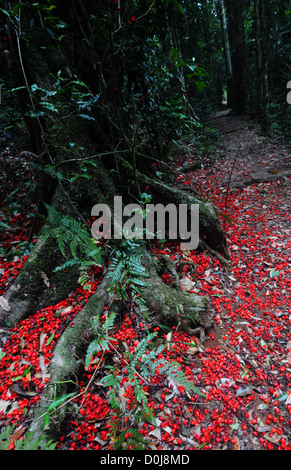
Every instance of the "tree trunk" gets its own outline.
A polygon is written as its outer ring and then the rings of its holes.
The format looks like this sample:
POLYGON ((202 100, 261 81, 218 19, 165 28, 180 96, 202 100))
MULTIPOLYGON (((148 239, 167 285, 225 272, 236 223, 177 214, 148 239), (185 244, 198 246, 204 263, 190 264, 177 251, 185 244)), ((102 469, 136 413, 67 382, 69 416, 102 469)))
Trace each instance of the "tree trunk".
POLYGON ((254 0, 255 12, 256 36, 257 71, 257 111, 258 115, 262 120, 263 125, 266 125, 267 113, 267 109, 269 102, 268 70, 268 58, 267 43, 268 43, 266 26, 265 15, 265 9, 264 0, 254 0))
POLYGON ((244 21, 244 0, 237 0, 234 2, 231 0, 226 0, 225 4, 228 18, 228 30, 231 49, 232 75, 233 74, 231 98, 233 112, 237 114, 242 114, 246 108, 246 69, 245 46, 244 21))
POLYGON ((227 26, 227 21, 225 7, 224 0, 219 0, 219 4, 221 21, 221 25, 223 37, 224 51, 225 63, 227 78, 227 103, 229 108, 233 107, 232 106, 231 100, 232 74, 232 70, 231 55, 230 48, 228 31, 227 26))

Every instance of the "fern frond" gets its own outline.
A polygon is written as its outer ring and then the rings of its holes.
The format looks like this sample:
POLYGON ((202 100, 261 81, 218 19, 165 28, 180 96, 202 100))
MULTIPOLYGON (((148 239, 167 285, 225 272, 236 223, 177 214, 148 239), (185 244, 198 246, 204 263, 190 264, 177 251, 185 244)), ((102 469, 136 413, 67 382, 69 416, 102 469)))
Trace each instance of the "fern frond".
POLYGON ((61 265, 56 267, 54 270, 55 272, 64 270, 71 267, 82 264, 81 260, 78 258, 74 258, 76 259, 71 259, 67 261, 61 265))
POLYGON ((131 428, 127 430, 123 430, 118 437, 118 440, 114 443, 114 447, 116 451, 122 448, 124 450, 128 450, 126 449, 132 448, 136 450, 144 450, 148 443, 147 439, 142 435, 140 434, 138 430, 134 428, 131 428))
POLYGON ((102 351, 105 352, 109 349, 110 349, 110 343, 111 339, 113 342, 114 338, 109 337, 105 337, 107 338, 96 339, 91 342, 87 349, 87 351, 85 359, 85 368, 88 369, 90 363, 94 355, 102 351))
POLYGON ((149 283, 138 278, 133 278, 132 280, 131 278, 131 283, 135 285, 137 285, 143 287, 149 287, 152 285, 150 284, 149 283))
POLYGON ((138 362, 143 358, 143 356, 148 348, 154 337, 156 337, 157 333, 153 332, 148 334, 147 337, 143 338, 139 343, 136 348, 134 353, 130 353, 130 363, 131 367, 135 367, 138 362))
MULTIPOLYGON (((39 450, 40 448, 43 450, 55 450, 57 443, 50 440, 46 441, 44 436, 40 436, 35 440, 35 435, 32 431, 28 431, 24 436, 23 440, 14 440, 15 450, 39 450)), ((0 434, 0 450, 8 450, 11 436, 15 433, 15 425, 12 426, 7 426, 0 434)))
POLYGON ((117 314, 116 312, 112 311, 105 320, 102 326, 102 331, 104 331, 111 330, 114 326, 114 324, 117 314))
MULTIPOLYGON (((161 374, 165 374, 175 380, 176 382, 184 387, 186 391, 191 392, 191 391, 197 394, 206 398, 206 395, 201 392, 199 388, 195 387, 192 382, 191 383, 185 373, 181 369, 181 364, 173 362, 169 363, 161 358, 160 360, 155 363, 155 367, 159 368, 161 374)), ((151 372, 154 372, 153 368, 151 372)))
MULTIPOLYGON (((80 265, 82 271, 84 272, 86 267, 96 265, 100 265, 102 261, 102 254, 100 245, 96 247, 95 242, 88 233, 88 227, 83 225, 72 217, 58 213, 54 208, 46 204, 48 215, 46 226, 47 231, 44 234, 44 242, 50 237, 56 238, 59 249, 65 259, 68 253, 65 252, 70 251, 72 259, 67 260, 65 263, 55 269, 56 272, 66 268, 75 265, 80 265)), ((86 280, 81 275, 80 279, 80 283, 86 285, 86 280)))

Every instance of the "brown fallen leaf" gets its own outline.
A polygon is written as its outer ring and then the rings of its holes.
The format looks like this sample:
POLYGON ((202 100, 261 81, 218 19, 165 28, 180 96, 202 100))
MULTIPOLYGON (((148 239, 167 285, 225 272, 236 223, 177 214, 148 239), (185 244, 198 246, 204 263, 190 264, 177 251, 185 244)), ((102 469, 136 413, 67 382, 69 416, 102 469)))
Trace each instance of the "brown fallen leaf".
POLYGON ((12 402, 9 400, 0 400, 0 412, 4 412, 5 413, 7 408, 11 405, 12 402))
POLYGON ((43 332, 40 333, 39 346, 39 352, 42 352, 42 347, 47 336, 47 334, 43 332))
POLYGON ((13 443, 20 438, 23 434, 28 428, 29 427, 25 425, 13 433, 9 440, 9 445, 13 443))
POLYGON ((23 389, 17 384, 16 383, 10 386, 10 390, 14 393, 15 393, 20 396, 27 398, 33 397, 37 395, 37 393, 35 392, 30 392, 23 389))
POLYGON ((276 445, 278 445, 281 439, 282 439, 282 435, 275 433, 271 436, 267 433, 268 434, 263 435, 265 436, 263 437, 272 443, 276 445))
POLYGON ((7 300, 8 299, 6 299, 2 296, 0 296, 0 305, 3 309, 4 310, 8 312, 12 309, 11 308, 7 300))
POLYGON ((63 315, 69 312, 73 309, 73 305, 71 305, 65 308, 62 308, 58 309, 57 313, 63 315))
POLYGON ((188 348, 186 352, 187 355, 194 355, 199 352, 199 348, 195 346, 188 348))
POLYGON ((235 443, 233 444, 234 448, 234 450, 240 450, 240 445, 239 440, 237 436, 234 436, 235 443))
POLYGON ((49 288, 50 287, 50 283, 48 278, 46 274, 42 271, 41 274, 41 278, 42 278, 45 285, 45 286, 49 288))
POLYGON ((185 277, 180 280, 180 285, 184 291, 188 291, 189 292, 195 286, 195 282, 193 282, 190 278, 186 277, 185 277))

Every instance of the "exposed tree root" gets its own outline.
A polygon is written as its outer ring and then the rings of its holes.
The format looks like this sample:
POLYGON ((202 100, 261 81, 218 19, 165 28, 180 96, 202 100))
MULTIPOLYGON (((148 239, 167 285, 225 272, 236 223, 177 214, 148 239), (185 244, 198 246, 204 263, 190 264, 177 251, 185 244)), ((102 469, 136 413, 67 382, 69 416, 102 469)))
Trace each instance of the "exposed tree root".
MULTIPOLYGON (((49 367, 50 379, 43 392, 39 403, 36 409, 30 429, 35 433, 36 438, 45 435, 46 439, 56 438, 62 431, 62 424, 66 418, 70 401, 64 404, 52 414, 48 425, 43 430, 43 419, 47 414, 47 408, 54 399, 75 391, 77 396, 78 391, 73 383, 84 366, 84 358, 88 346, 94 337, 92 323, 94 318, 102 314, 105 306, 112 306, 113 302, 119 302, 113 296, 108 294, 110 283, 109 277, 106 273, 99 287, 73 321, 66 329, 57 344, 49 367)), ((200 333, 212 326, 212 320, 209 315, 207 298, 182 291, 180 287, 171 287, 163 283, 158 273, 158 263, 148 252, 141 250, 140 255, 147 270, 149 287, 143 287, 141 290, 149 310, 149 316, 153 323, 160 322, 164 324, 178 326, 183 330, 191 334, 200 333)), ((117 304, 113 306, 118 310, 121 304, 117 304)))
MULTIPOLYGON (((213 323, 208 311, 208 300, 206 297, 186 292, 181 289, 177 284, 176 277, 174 287, 168 285, 163 282, 157 271, 157 264, 150 255, 145 253, 142 257, 144 264, 148 267, 149 277, 148 281, 149 288, 142 287, 141 290, 145 299, 149 309, 156 321, 169 325, 179 325, 182 330, 191 333, 191 329, 195 327, 200 326, 207 329, 211 327, 213 323)), ((170 269, 171 274, 174 269, 170 269)))
MULTIPOLYGON (((200 239, 204 241, 210 249, 214 250, 214 252, 219 254, 226 260, 230 259, 225 235, 215 208, 211 202, 200 199, 189 194, 181 189, 166 183, 142 174, 138 172, 137 176, 140 182, 148 187, 153 197, 153 200, 157 202, 161 201, 165 205, 171 203, 177 206, 180 204, 186 204, 190 208, 191 204, 195 205, 199 205, 199 225, 200 239)), ((129 175, 133 174, 132 166, 126 161, 122 159, 122 165, 124 169, 129 175)))
MULTIPOLYGON (((106 272, 98 289, 64 332, 56 345, 49 369, 50 381, 45 387, 35 413, 31 427, 37 437, 43 434, 49 439, 59 435, 66 420, 69 407, 64 404, 50 416, 49 426, 43 429, 43 418, 47 413, 48 406, 54 399, 72 392, 79 394, 76 384, 78 375, 84 366, 84 359, 87 348, 93 338, 93 318, 102 314, 105 305, 109 305, 113 300, 108 293, 111 280, 106 272)), ((59 301, 67 296, 77 284, 78 272, 59 273, 60 277, 54 277, 54 269, 64 261, 57 244, 54 239, 49 238, 45 241, 43 235, 46 231, 45 224, 37 243, 16 279, 14 284, 5 295, 9 305, 9 310, 0 309, 0 324, 7 326, 14 324, 43 307, 59 301), (48 288, 45 284, 41 273, 44 273, 54 285, 48 288)), ((139 288, 147 306, 150 321, 178 327, 191 334, 201 333, 211 327, 213 322, 208 310, 208 301, 206 297, 184 291, 180 287, 178 274, 170 260, 164 260, 163 267, 142 245, 140 249, 140 258, 146 268, 148 275, 146 285, 139 288), (162 268, 173 276, 174 284, 170 286, 164 283, 161 278, 162 268)), ((216 212, 212 204, 191 196, 182 190, 171 186, 161 181, 138 173, 139 182, 148 186, 155 202, 179 204, 199 204, 200 222, 200 246, 227 263, 228 254, 225 236, 216 212)), ((58 187, 50 205, 64 214, 73 214, 74 210, 86 216, 86 210, 91 209, 96 202, 105 202, 112 207, 112 196, 117 193, 112 190, 107 201, 102 200, 103 185, 109 186, 109 181, 101 167, 93 179, 96 184, 89 195, 89 188, 72 186, 69 196, 58 187)), ((127 171, 132 172, 131 165, 126 162, 123 165, 127 171)), ((121 305, 114 305, 118 310, 121 305)))
POLYGON ((55 397, 60 397, 75 391, 78 396, 78 390, 75 385, 78 374, 84 365, 84 359, 88 345, 93 338, 92 322, 95 317, 101 315, 104 310, 104 306, 112 303, 113 299, 108 293, 109 279, 105 276, 99 287, 98 291, 92 296, 70 325, 66 329, 56 345, 52 359, 49 366, 50 380, 43 392, 40 400, 35 411, 33 421, 30 428, 35 434, 36 438, 43 435, 54 438, 61 433, 62 424, 66 417, 68 408, 65 403, 51 415, 49 423, 44 430, 43 425, 43 419, 47 412, 48 407, 55 397))

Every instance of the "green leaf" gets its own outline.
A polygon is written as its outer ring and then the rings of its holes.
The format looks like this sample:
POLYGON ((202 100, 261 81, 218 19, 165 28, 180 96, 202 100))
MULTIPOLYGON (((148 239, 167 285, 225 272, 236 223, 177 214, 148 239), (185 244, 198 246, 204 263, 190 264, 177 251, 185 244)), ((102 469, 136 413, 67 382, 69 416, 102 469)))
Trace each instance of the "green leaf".
POLYGON ((179 4, 177 0, 172 0, 172 1, 176 7, 179 12, 184 15, 184 11, 182 6, 179 4))
POLYGON ((26 374, 27 376, 32 367, 32 365, 31 365, 26 369, 25 370, 22 376, 23 378, 24 376, 25 378, 26 374))
POLYGON ((197 88, 200 92, 204 90, 203 89, 206 87, 206 83, 202 81, 196 81, 195 84, 197 88))
POLYGON ((50 418, 50 417, 48 413, 47 412, 44 416, 42 424, 42 429, 45 430, 46 426, 48 426, 50 418))
POLYGON ((12 381, 17 381, 21 379, 27 375, 28 375, 29 372, 32 367, 32 365, 30 365, 23 373, 23 374, 16 377, 12 378, 12 381))
POLYGON ((17 16, 17 15, 19 11, 22 7, 23 5, 20 3, 19 3, 15 5, 12 12, 13 16, 17 16))
POLYGON ((231 424, 230 427, 232 430, 238 430, 240 426, 240 424, 238 423, 233 423, 235 424, 231 424))
POLYGON ((95 118, 91 116, 84 114, 79 114, 78 116, 84 118, 82 119, 93 120, 95 121, 95 118))
POLYGON ((27 116, 33 118, 43 116, 45 113, 42 111, 38 110, 34 111, 35 110, 31 110, 26 113, 25 112, 25 116, 27 116))
POLYGON ((43 107, 44 106, 47 109, 53 112, 54 112, 58 113, 59 111, 58 110, 52 103, 44 101, 44 102, 41 103, 43 107))
POLYGON ((3 13, 7 16, 9 17, 10 16, 9 12, 1 8, 0 7, 0 11, 2 11, 2 13, 3 13))
POLYGON ((37 84, 33 84, 32 86, 31 84, 31 89, 34 93, 37 89, 39 89, 38 85, 37 84))
POLYGON ((73 393, 71 393, 64 395, 58 399, 55 400, 48 406, 47 411, 49 412, 54 410, 60 406, 76 394, 75 393, 74 391, 73 393))
POLYGON ((55 335, 55 333, 52 333, 52 334, 49 338, 46 344, 47 347, 52 341, 55 335))
POLYGON ((285 402, 288 397, 288 393, 287 392, 283 394, 277 398, 279 400, 277 401, 284 402, 285 402))
POLYGON ((176 60, 178 57, 178 52, 176 48, 172 48, 170 51, 170 57, 174 60, 176 60))
POLYGON ((17 87, 12 89, 7 92, 7 93, 11 93, 19 90, 24 89, 27 87, 25 86, 19 86, 21 87, 17 87))

